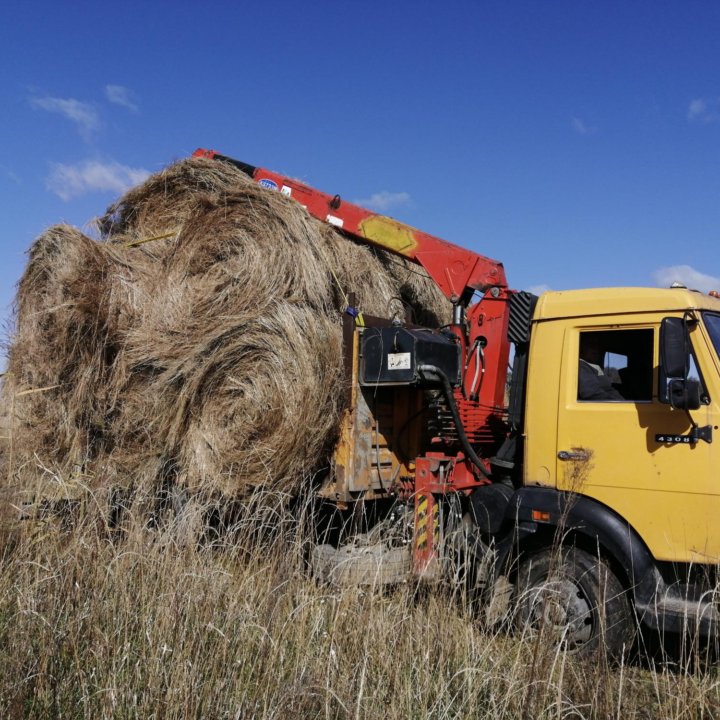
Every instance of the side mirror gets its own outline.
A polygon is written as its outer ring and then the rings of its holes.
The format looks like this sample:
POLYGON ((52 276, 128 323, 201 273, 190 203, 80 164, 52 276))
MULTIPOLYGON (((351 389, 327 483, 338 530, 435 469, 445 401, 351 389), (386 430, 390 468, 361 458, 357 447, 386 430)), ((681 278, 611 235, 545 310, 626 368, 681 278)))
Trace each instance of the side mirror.
POLYGON ((660 345, 659 401, 670 404, 673 408, 687 410, 695 410, 701 406, 701 395, 702 389, 699 381, 695 379, 688 379, 689 358, 690 347, 686 322, 681 318, 669 317, 663 319, 661 326, 660 345))
POLYGON ((685 326, 681 318, 669 317, 663 319, 660 332, 661 368, 666 379, 685 379, 687 374, 688 358, 688 345, 685 326))
POLYGON ((673 408, 687 410, 695 410, 701 407, 701 387, 699 381, 693 380, 672 379, 667 382, 668 390, 668 401, 673 408))

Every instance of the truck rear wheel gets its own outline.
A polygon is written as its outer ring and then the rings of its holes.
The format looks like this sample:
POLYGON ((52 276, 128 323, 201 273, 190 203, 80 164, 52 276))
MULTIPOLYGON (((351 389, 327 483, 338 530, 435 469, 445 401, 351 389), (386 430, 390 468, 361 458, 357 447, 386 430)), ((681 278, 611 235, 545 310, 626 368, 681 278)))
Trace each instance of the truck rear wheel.
POLYGON ((555 645, 562 646, 569 652, 585 657, 603 653, 611 657, 619 657, 631 647, 634 631, 634 620, 627 594, 619 580, 604 561, 578 548, 566 547, 557 550, 546 550, 530 556, 521 562, 516 587, 516 623, 521 630, 541 634, 555 645))

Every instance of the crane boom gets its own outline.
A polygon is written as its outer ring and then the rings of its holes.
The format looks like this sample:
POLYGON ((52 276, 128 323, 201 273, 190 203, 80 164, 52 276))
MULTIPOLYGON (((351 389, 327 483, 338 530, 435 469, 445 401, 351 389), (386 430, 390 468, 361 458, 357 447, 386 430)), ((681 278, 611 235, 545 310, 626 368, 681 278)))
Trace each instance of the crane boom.
POLYGON ((507 283, 502 263, 466 249, 383 215, 378 214, 342 199, 339 195, 331 195, 310 187, 299 181, 276 172, 244 163, 220 154, 213 150, 199 149, 193 153, 193 157, 213 158, 231 163, 247 174, 258 184, 291 197, 304 206, 311 215, 363 241, 411 260, 424 268, 451 302, 468 304, 474 292, 484 292, 490 288, 507 289, 507 283))

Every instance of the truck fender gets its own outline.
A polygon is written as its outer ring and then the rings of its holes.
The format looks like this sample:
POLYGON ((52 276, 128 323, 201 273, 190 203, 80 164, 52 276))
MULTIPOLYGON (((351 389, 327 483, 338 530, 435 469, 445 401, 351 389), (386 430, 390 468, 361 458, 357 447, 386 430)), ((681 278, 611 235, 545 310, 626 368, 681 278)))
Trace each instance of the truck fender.
POLYGON ((513 550, 521 545, 523 540, 547 528, 559 540, 565 535, 581 536, 606 552, 624 571, 634 595, 636 606, 646 606, 652 603, 660 586, 664 584, 653 557, 643 540, 627 521, 602 503, 583 495, 546 488, 522 487, 515 492, 509 504, 505 518, 511 522, 514 530, 510 537, 500 543, 495 572, 502 574, 513 558, 513 550))
POLYGON ((513 488, 501 483, 494 483, 476 488, 469 496, 469 502, 472 519, 480 532, 489 535, 494 535, 500 532, 504 522, 508 506, 514 494, 513 488))

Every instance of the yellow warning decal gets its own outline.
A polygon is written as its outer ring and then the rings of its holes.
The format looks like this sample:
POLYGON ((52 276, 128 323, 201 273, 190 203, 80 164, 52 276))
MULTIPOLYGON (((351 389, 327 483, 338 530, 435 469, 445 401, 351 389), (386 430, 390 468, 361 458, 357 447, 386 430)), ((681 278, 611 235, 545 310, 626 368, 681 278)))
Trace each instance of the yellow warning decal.
POLYGON ((417 528, 416 544, 419 549, 423 549, 426 547, 428 538, 427 525, 428 518, 427 516, 428 500, 427 496, 419 496, 417 511, 417 528))
POLYGON ((374 215, 360 222, 359 229, 363 236, 373 243, 401 254, 410 254, 417 246, 417 241, 414 234, 413 228, 388 217, 379 215, 374 215))

